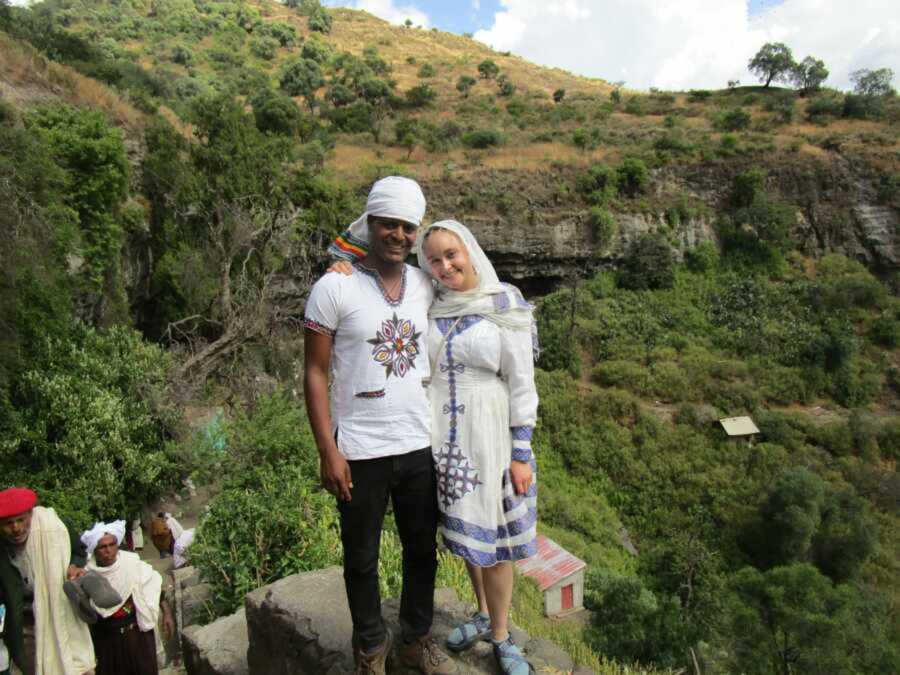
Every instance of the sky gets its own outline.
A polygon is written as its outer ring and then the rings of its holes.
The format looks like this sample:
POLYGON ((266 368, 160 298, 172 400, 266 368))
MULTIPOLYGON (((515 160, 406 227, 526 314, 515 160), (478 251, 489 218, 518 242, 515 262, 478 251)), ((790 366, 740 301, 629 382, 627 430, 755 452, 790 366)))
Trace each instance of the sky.
POLYGON ((399 25, 409 18, 417 26, 473 34, 474 38, 499 51, 509 51, 540 65, 560 67, 577 74, 602 78, 611 82, 624 81, 627 88, 642 89, 657 87, 661 89, 722 88, 731 79, 749 85, 757 80, 747 69, 747 62, 765 42, 785 42, 799 61, 810 54, 824 61, 831 74, 825 85, 847 90, 852 89, 850 74, 856 69, 889 67, 895 71, 894 86, 900 89, 900 0, 401 0, 326 0, 323 4, 359 8, 399 25))

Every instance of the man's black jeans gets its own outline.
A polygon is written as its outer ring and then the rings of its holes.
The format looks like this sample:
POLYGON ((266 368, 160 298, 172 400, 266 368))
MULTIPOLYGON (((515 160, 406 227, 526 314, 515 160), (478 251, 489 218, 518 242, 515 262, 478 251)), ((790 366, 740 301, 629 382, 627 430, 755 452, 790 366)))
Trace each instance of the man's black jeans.
POLYGON ((437 567, 436 540, 438 513, 435 476, 431 448, 426 448, 404 454, 374 459, 349 461, 353 485, 351 502, 338 502, 344 558, 344 579, 357 643, 365 651, 373 650, 384 642, 385 629, 381 616, 381 602, 378 579, 378 562, 382 525, 388 501, 390 497, 402 547, 403 587, 401 597, 400 619, 403 640, 409 641, 427 634, 432 625, 435 576, 437 567))

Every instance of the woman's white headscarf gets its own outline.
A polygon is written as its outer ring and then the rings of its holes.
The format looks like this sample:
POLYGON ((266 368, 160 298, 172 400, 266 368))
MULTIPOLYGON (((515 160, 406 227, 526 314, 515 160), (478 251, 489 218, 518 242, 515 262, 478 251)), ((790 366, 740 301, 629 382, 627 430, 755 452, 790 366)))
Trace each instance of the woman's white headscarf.
POLYGON ((120 545, 125 536, 126 524, 124 520, 118 520, 110 523, 98 522, 89 530, 85 531, 81 536, 81 541, 86 546, 88 558, 92 556, 100 539, 109 534, 115 536, 117 545, 120 545))
POLYGON ((370 215, 396 219, 419 226, 425 213, 426 201, 420 186, 413 179, 397 176, 389 176, 377 181, 372 187, 369 193, 364 213, 348 227, 344 233, 336 238, 328 248, 328 253, 335 257, 354 261, 366 256, 368 248, 369 236, 368 219, 370 215))
POLYGON ((438 283, 434 301, 428 315, 433 318, 457 317, 467 315, 479 315, 499 326, 514 330, 531 331, 535 357, 538 353, 537 331, 533 316, 533 308, 524 298, 517 288, 509 284, 501 283, 492 265, 475 238, 467 227, 455 220, 444 220, 430 224, 420 232, 417 244, 419 267, 424 271, 431 271, 424 250, 424 245, 429 233, 437 228, 450 231, 457 235, 468 252, 470 260, 477 274, 478 284, 475 288, 467 291, 455 291, 444 288, 438 283))

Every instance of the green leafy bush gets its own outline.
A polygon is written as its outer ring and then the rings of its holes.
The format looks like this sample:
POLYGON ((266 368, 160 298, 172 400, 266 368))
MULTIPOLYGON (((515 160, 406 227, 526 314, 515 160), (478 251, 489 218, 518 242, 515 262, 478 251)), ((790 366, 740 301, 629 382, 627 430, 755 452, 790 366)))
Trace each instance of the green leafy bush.
POLYGON ((628 250, 619 271, 618 282, 621 287, 634 290, 671 288, 674 282, 674 257, 670 246, 659 236, 651 233, 647 233, 634 240, 628 250))
POLYGON ((130 517, 140 512, 143 505, 174 485, 188 468, 177 456, 169 440, 175 429, 175 412, 165 405, 162 397, 169 360, 160 348, 143 342, 136 332, 121 327, 103 331, 75 326, 63 335, 43 337, 31 346, 33 355, 11 392, 10 401, 17 411, 16 427, 11 435, 4 434, 0 450, 0 463, 6 484, 26 484, 37 490, 46 504, 56 507, 76 524, 85 527, 98 518, 130 517))
POLYGON ((467 147, 477 149, 484 149, 489 147, 498 146, 503 144, 503 137, 501 133, 497 131, 488 129, 479 129, 463 133, 461 140, 462 144, 467 147))

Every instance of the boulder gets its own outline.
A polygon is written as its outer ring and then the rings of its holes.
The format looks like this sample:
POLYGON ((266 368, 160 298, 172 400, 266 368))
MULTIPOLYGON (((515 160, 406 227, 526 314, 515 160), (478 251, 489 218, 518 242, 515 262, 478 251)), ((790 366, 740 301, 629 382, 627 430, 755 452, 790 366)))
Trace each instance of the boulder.
POLYGON ((248 663, 251 672, 271 675, 334 675, 352 671, 353 663, 351 642, 352 624, 344 588, 342 569, 337 566, 291 576, 247 594, 245 605, 249 640, 248 663))
POLYGON ((249 675, 247 656, 248 646, 248 633, 244 608, 234 614, 221 618, 206 626, 188 626, 182 633, 182 650, 185 669, 189 675, 249 675))

